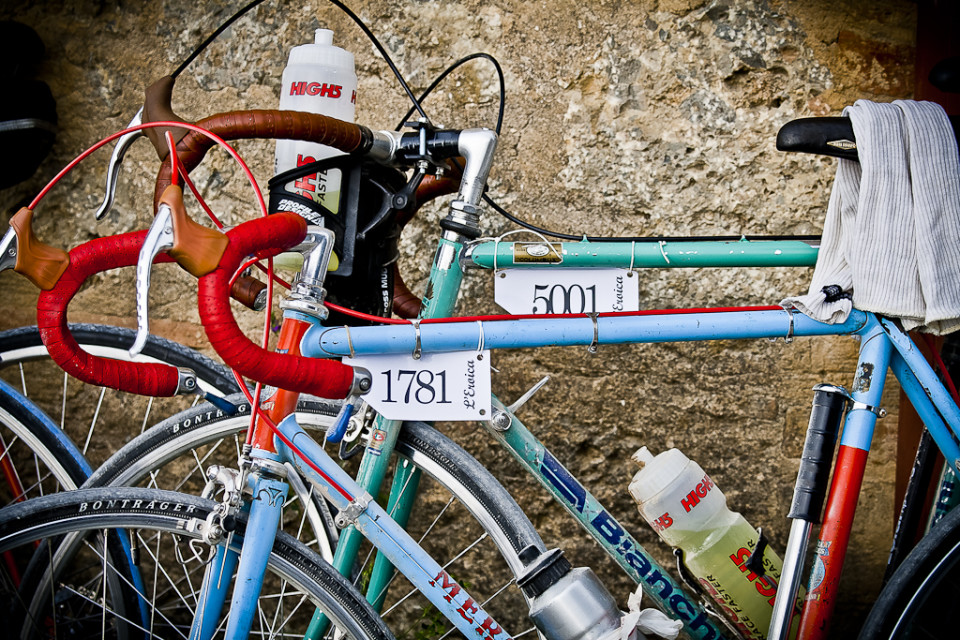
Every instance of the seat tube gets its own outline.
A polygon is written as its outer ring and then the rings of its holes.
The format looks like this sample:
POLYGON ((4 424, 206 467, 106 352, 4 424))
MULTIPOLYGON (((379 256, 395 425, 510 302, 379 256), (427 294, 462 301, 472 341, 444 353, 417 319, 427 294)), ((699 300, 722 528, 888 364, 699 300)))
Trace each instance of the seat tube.
MULTIPOLYGON (((420 319, 450 316, 454 309, 463 275, 459 260, 462 243, 455 234, 445 233, 439 244, 431 270, 429 292, 424 296, 420 319)), ((399 431, 402 423, 377 416, 374 426, 374 435, 363 458, 356 480, 363 489, 373 495, 377 495, 385 476, 399 431)), ((333 565, 342 574, 349 575, 357 554, 362 536, 352 525, 342 531, 335 554, 333 565)), ((395 484, 407 485, 408 496, 390 514, 402 527, 407 522, 415 493, 410 489, 419 483, 419 471, 413 467, 399 474, 394 480, 395 484)), ((367 600, 373 603, 382 602, 383 590, 392 575, 392 565, 378 554, 370 584, 374 587, 367 592, 367 600)), ((395 486, 390 493, 395 495, 398 490, 395 486)), ((311 630, 318 628, 311 624, 311 630)))
POLYGON ((891 361, 892 345, 874 317, 870 316, 868 323, 860 333, 862 340, 857 370, 851 393, 853 403, 846 417, 822 526, 811 571, 804 608, 797 638, 805 640, 828 638, 830 618, 835 607, 838 587, 871 442, 878 415, 886 374, 891 361))
POLYGON ((284 479, 284 467, 268 454, 254 450, 253 454, 255 470, 250 474, 249 479, 253 486, 253 495, 246 529, 251 535, 245 536, 240 557, 225 637, 229 640, 247 638, 253 622, 268 560, 280 522, 282 507, 287 494, 288 487, 284 479))

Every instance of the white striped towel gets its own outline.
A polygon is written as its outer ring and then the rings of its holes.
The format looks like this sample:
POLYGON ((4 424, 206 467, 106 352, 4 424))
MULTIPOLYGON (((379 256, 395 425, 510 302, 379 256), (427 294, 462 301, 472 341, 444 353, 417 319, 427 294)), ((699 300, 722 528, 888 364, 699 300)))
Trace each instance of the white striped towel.
POLYGON ((821 247, 808 294, 784 299, 780 304, 794 307, 813 318, 832 324, 846 320, 852 307, 902 319, 904 327, 943 335, 960 328, 960 166, 957 143, 948 118, 941 106, 931 102, 897 101, 889 105, 861 100, 842 112, 852 120, 860 162, 840 159, 825 221, 821 247), (835 284, 854 298, 827 302, 822 288, 835 284))

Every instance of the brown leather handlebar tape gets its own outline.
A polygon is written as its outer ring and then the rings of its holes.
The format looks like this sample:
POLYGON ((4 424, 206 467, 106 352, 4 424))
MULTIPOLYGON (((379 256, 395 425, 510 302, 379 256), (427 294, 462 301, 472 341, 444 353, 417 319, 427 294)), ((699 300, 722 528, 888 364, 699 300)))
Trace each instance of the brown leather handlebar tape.
POLYGON ((23 207, 10 219, 9 224, 14 230, 17 236, 17 258, 14 270, 23 275, 31 282, 42 290, 47 291, 52 289, 56 284, 69 265, 69 255, 65 251, 45 244, 39 241, 32 230, 32 222, 33 210, 23 207))
POLYGON ((171 208, 174 243, 168 253, 178 264, 195 277, 201 277, 215 270, 229 243, 227 236, 219 231, 201 225, 188 216, 184 207, 181 188, 175 185, 169 185, 160 198, 161 204, 166 204, 171 208))
MULTIPOLYGON (((426 176, 416 190, 416 208, 411 208, 398 213, 397 222, 401 230, 413 217, 422 205, 439 196, 455 193, 459 186, 459 170, 440 178, 430 175, 426 176)), ((411 291, 404 281, 400 273, 398 264, 396 261, 393 265, 394 278, 392 310, 398 317, 409 319, 418 317, 422 304, 421 299, 411 291)))
MULTIPOLYGON (((170 121, 183 122, 188 122, 174 113, 172 109, 172 92, 175 80, 172 76, 164 76, 155 82, 146 89, 142 118, 142 123, 170 121)), ((166 131, 170 131, 173 136, 174 142, 179 142, 190 130, 179 128, 157 127, 144 130, 146 135, 156 149, 160 160, 165 160, 170 152, 164 136, 166 131)))
POLYGON ((251 276, 240 276, 235 281, 231 288, 230 297, 252 310, 258 311, 262 310, 263 305, 257 305, 257 300, 263 291, 267 288, 267 284, 251 276))
MULTIPOLYGON (((361 149, 365 139, 363 127, 318 114, 292 111, 266 110, 228 112, 212 116, 196 122, 197 126, 209 130, 227 141, 245 138, 304 140, 330 146, 346 153, 353 153, 361 149)), ((209 148, 216 143, 205 135, 191 130, 177 145, 177 152, 182 168, 188 172, 199 165, 209 148)), ((167 158, 158 173, 154 200, 157 205, 162 194, 170 182, 170 164, 167 158)))

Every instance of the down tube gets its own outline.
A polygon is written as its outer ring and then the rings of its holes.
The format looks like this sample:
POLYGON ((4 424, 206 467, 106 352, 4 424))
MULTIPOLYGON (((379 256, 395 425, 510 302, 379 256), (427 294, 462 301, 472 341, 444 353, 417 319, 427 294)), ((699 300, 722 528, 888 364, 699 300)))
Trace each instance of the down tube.
POLYGON ((681 620, 688 635, 693 639, 711 640, 725 636, 700 607, 685 594, 683 590, 626 530, 556 459, 546 448, 498 399, 493 397, 494 413, 504 412, 511 417, 511 426, 504 432, 493 428, 490 422, 483 423, 488 430, 578 521, 637 583, 642 584, 644 593, 654 601, 656 606, 673 618, 681 620))
POLYGON ((276 447, 283 459, 294 465, 302 475, 310 479, 333 505, 403 573, 419 592, 423 594, 465 637, 477 640, 510 640, 511 636, 428 554, 347 473, 297 424, 295 414, 278 424, 279 429, 316 467, 308 465, 285 444, 278 442, 276 447))

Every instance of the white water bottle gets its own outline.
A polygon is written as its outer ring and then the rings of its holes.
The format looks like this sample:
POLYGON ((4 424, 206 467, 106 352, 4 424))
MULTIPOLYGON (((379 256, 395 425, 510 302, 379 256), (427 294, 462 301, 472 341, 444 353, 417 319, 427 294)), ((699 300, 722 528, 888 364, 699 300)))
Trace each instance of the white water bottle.
MULTIPOLYGON (((314 43, 294 47, 290 53, 288 63, 283 72, 279 109, 301 111, 325 115, 349 122, 354 122, 357 84, 353 54, 332 44, 333 32, 327 29, 316 29, 314 43)), ((342 171, 328 170, 298 178, 285 185, 286 190, 310 199, 334 214, 338 213, 342 178, 342 171)), ((305 164, 343 154, 338 150, 320 144, 291 140, 277 140, 275 157, 275 174, 279 174, 305 164)))
POLYGON ((746 562, 758 544, 758 533, 741 515, 728 509, 725 497, 701 467, 674 448, 655 456, 643 446, 633 457, 641 466, 629 486, 629 491, 636 501, 641 514, 665 542, 684 551, 684 563, 716 605, 745 638, 760 640, 766 637, 783 561, 767 546, 762 555, 763 577, 747 568, 746 562))

